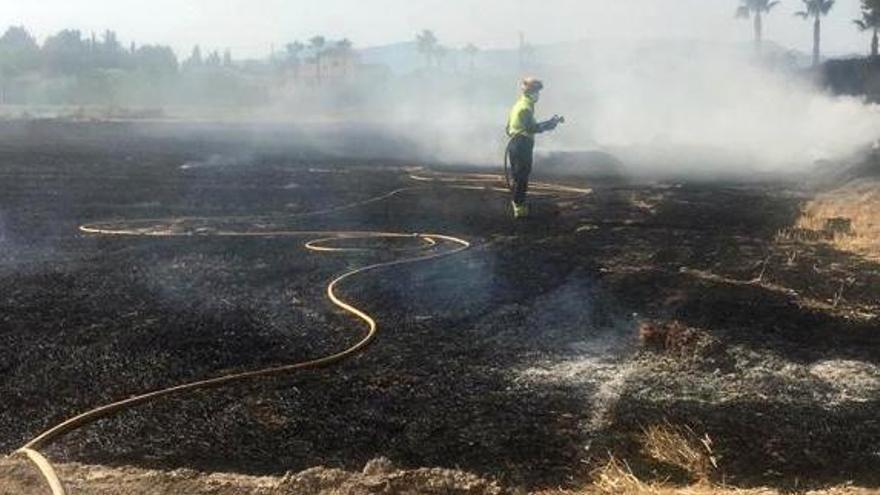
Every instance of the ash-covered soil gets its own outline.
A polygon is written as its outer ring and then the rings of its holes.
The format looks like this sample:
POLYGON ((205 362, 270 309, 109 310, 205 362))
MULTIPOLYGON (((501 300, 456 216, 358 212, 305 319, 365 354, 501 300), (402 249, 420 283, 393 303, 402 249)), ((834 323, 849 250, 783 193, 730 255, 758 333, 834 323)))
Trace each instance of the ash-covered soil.
MULTIPOLYGON (((86 493, 90 495, 140 495, 146 493, 154 494, 219 495, 363 495, 379 493, 390 493, 404 495, 506 495, 514 493, 500 486, 498 482, 460 471, 440 468, 400 469, 385 458, 377 458, 367 463, 362 471, 354 472, 333 468, 315 467, 296 473, 290 472, 280 476, 258 476, 224 473, 201 473, 188 468, 159 471, 132 467, 112 468, 74 464, 58 466, 59 475, 64 478, 66 489, 74 493, 86 493)), ((22 495, 39 494, 45 491, 44 482, 24 460, 0 460, 0 495, 22 495)))
MULTIPOLYGON (((86 222, 149 218, 271 215, 275 226, 301 230, 368 230, 452 234, 474 242, 472 250, 441 260, 387 269, 347 281, 340 291, 379 320, 380 337, 365 353, 336 367, 171 398, 105 420, 64 437, 45 452, 53 461, 273 475, 319 466, 355 470, 381 455, 403 468, 456 468, 512 486, 535 488, 577 484, 612 453, 627 460, 640 477, 671 478, 688 476, 647 456, 639 441, 643 428, 655 424, 685 425, 708 438, 725 483, 806 486, 851 480, 872 487, 880 474, 880 264, 826 245, 778 235, 795 223, 808 192, 785 182, 596 179, 567 177, 566 184, 592 188, 592 194, 535 199, 535 218, 522 223, 510 220, 505 195, 490 191, 452 189, 448 183, 414 182, 407 171, 420 163, 383 159, 407 151, 407 145, 367 133, 323 133, 219 127, 198 129, 167 124, 134 127, 126 124, 6 123, 0 137, 0 452, 8 453, 48 427, 83 410, 130 395, 199 378, 298 361, 340 350, 360 338, 362 327, 325 301, 325 283, 346 269, 393 257, 395 253, 321 254, 304 251, 303 238, 110 238, 78 233, 77 226, 86 222), (357 202, 410 186, 415 188, 374 203, 311 218, 296 214, 357 202)), ((463 167, 442 172, 487 172, 463 167)))

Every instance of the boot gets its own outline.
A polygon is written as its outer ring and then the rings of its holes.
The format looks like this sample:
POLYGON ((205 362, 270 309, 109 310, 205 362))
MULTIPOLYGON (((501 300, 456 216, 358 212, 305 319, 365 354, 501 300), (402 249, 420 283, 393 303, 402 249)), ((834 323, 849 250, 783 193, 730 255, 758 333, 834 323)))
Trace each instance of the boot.
POLYGON ((529 214, 529 210, 528 205, 525 204, 519 205, 512 201, 513 214, 515 219, 526 218, 529 214))

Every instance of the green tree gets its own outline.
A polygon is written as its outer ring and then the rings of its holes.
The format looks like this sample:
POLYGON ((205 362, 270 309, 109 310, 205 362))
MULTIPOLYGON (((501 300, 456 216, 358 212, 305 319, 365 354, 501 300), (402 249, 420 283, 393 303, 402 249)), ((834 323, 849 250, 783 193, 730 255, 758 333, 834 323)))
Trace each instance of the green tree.
POLYGON ((5 103, 7 99, 8 87, 13 79, 27 72, 38 69, 40 61, 40 50, 35 40, 24 27, 10 27, 0 39, 0 104, 5 103))
POLYGON ((420 53, 426 58, 426 66, 430 67, 432 62, 436 57, 439 44, 437 37, 431 30, 424 30, 416 36, 417 48, 420 53))
POLYGON ((754 24, 754 36, 756 49, 759 53, 762 47, 763 35, 763 16, 770 13, 773 8, 779 5, 780 1, 762 0, 740 0, 741 6, 736 10, 736 18, 753 18, 754 24))
POLYGON ((820 62, 821 56, 821 18, 828 14, 835 4, 835 0, 802 0, 805 6, 805 10, 795 13, 795 15, 804 19, 813 19, 813 52, 812 63, 813 67, 817 67, 820 62))
POLYGON ((152 76, 159 75, 171 75, 176 73, 178 69, 178 61, 172 49, 168 46, 150 45, 144 45, 136 49, 134 56, 134 64, 137 69, 146 73, 152 76))
POLYGON ((39 47, 34 37, 22 26, 14 26, 8 28, 0 39, 0 49, 4 49, 4 54, 9 54, 13 51, 20 53, 22 55, 34 55, 39 52, 39 47))
POLYGON ((39 64, 40 49, 33 36, 23 27, 10 27, 0 39, 0 69, 6 74, 17 74, 36 69, 39 64))
POLYGON ((872 36, 870 53, 872 57, 877 58, 878 54, 878 32, 880 32, 880 0, 862 0, 862 18, 854 21, 854 22, 861 31, 872 31, 872 36))
POLYGON ((42 53, 47 71, 51 73, 68 75, 81 73, 88 68, 88 61, 90 57, 90 50, 87 41, 83 40, 81 32, 77 30, 64 30, 46 39, 42 47, 42 53))

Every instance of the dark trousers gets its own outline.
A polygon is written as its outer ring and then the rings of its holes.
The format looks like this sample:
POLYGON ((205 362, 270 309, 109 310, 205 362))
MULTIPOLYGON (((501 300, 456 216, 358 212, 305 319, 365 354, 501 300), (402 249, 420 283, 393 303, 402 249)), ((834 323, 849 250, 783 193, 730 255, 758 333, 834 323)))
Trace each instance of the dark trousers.
POLYGON ((533 138, 521 135, 518 135, 512 138, 508 146, 513 193, 513 200, 515 204, 520 205, 524 204, 528 188, 529 177, 532 169, 533 159, 533 153, 535 142, 533 138))

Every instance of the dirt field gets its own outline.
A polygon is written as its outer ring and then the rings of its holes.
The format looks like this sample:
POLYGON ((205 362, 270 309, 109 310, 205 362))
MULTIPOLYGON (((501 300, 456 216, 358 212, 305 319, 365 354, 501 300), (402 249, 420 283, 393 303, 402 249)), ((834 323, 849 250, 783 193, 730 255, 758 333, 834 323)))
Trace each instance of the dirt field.
MULTIPOLYGON (((446 468, 472 473, 481 490, 576 488, 588 483, 613 454, 641 480, 679 482, 712 481, 740 487, 819 488, 849 482, 869 488, 880 484, 880 262, 810 236, 790 235, 813 192, 786 181, 647 181, 630 178, 542 177, 592 192, 536 198, 535 218, 515 224, 508 216, 506 195, 487 189, 456 189, 449 182, 412 180, 411 173, 430 178, 485 171, 395 159, 410 145, 366 131, 312 132, 278 129, 44 122, 0 123, 0 453, 10 453, 41 431, 83 410, 127 396, 200 378, 293 362, 334 352, 356 341, 363 330, 348 316, 332 308, 324 296, 325 283, 347 269, 399 256, 397 244, 357 254, 316 254, 302 249, 308 238, 150 237, 105 237, 78 232, 81 223, 152 218, 211 217, 181 225, 253 229, 253 220, 228 217, 261 215, 262 228, 301 230, 365 230, 451 234, 473 242, 471 250, 441 260, 390 268, 346 282, 340 292, 377 318, 381 333, 368 351, 333 368, 169 398, 94 424, 62 438, 43 453, 56 462, 280 477, 316 466, 359 472, 371 460, 385 456, 401 469, 446 468), (646 432, 657 425, 684 433, 710 463, 699 468, 656 453, 646 432), (402 188, 402 192, 376 202, 315 216, 296 215, 362 201, 402 188)), ((12 478, 23 471, 0 462, 0 473, 12 478)))

